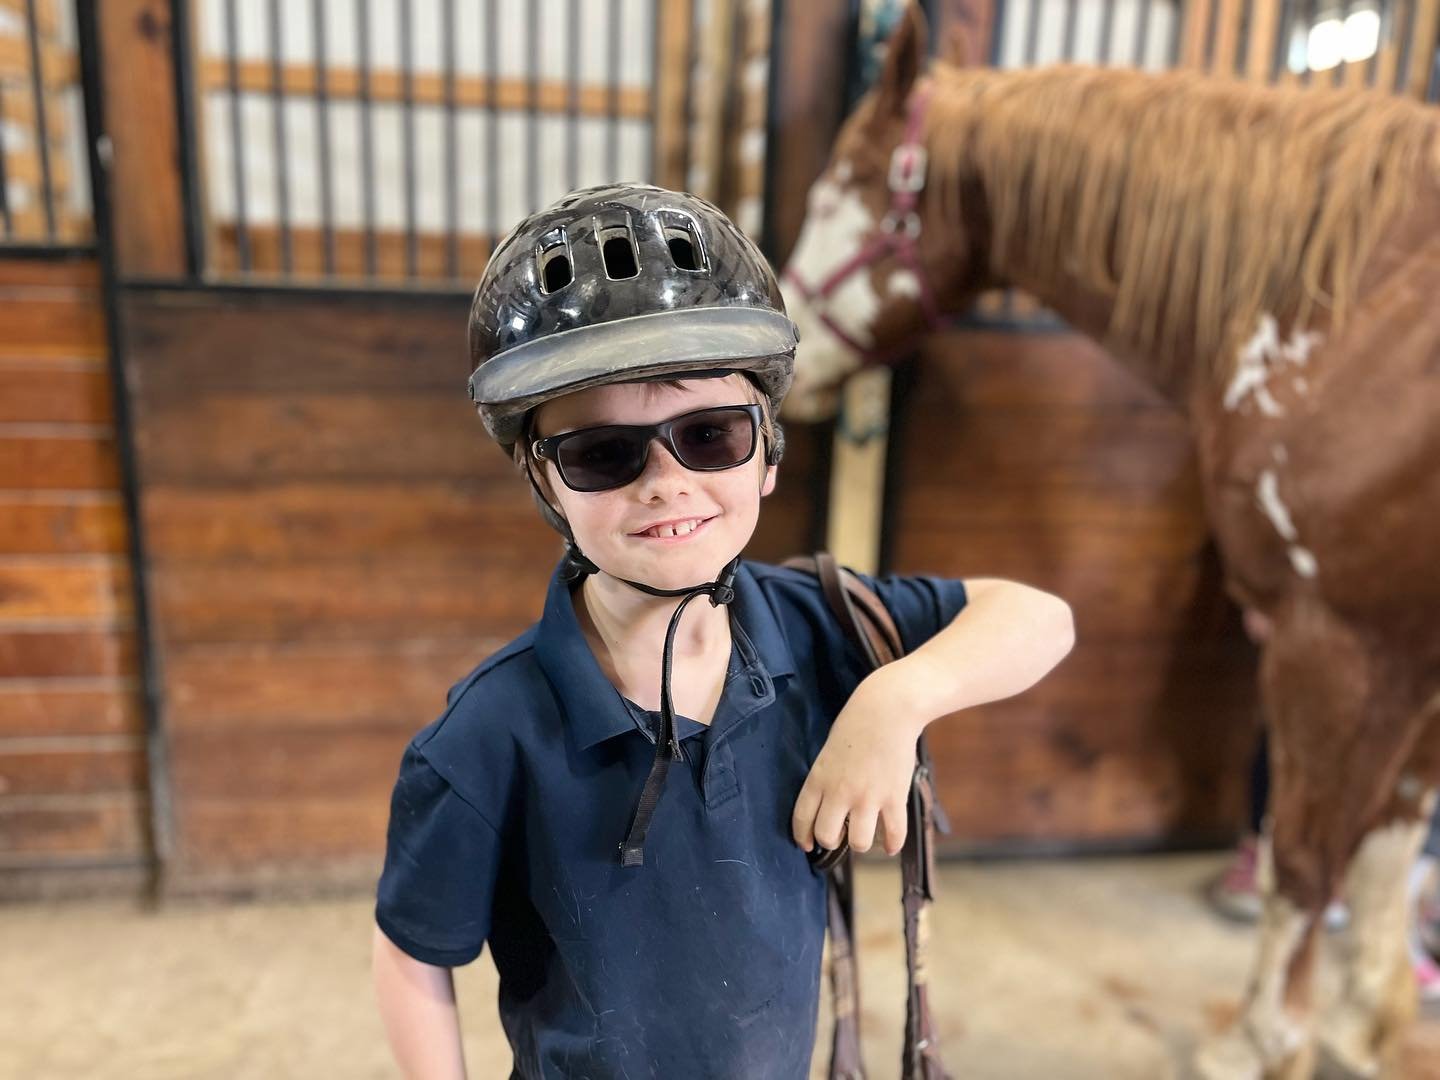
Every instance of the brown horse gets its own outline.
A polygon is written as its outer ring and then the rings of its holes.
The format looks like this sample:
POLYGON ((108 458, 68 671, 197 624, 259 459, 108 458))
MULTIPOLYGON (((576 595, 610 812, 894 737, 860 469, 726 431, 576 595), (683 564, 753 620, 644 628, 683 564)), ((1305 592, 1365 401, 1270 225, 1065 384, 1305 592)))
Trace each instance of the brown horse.
POLYGON ((1415 1005, 1403 944, 1405 875, 1419 848, 1440 775, 1440 112, 1396 98, 1338 91, 1280 90, 1194 76, 1073 67, 1009 72, 935 64, 924 71, 924 20, 914 7, 892 40, 882 78, 840 132, 830 164, 811 192, 807 219, 786 273, 789 307, 803 331, 790 415, 819 415, 849 371, 897 355, 943 313, 962 311, 980 290, 1012 284, 1033 294, 1159 388, 1188 417, 1195 436, 1207 513, 1224 558, 1227 586, 1262 645, 1261 694, 1271 741, 1272 790, 1262 882, 1267 893, 1259 949, 1242 1014, 1234 1029, 1202 1050, 1197 1065, 1206 1076, 1309 1076, 1317 1041, 1333 1062, 1366 1076, 1384 1067, 1415 1005), (1318 920, 1329 900, 1342 891, 1353 914, 1340 949, 1342 991, 1318 1025, 1308 1005, 1318 920))

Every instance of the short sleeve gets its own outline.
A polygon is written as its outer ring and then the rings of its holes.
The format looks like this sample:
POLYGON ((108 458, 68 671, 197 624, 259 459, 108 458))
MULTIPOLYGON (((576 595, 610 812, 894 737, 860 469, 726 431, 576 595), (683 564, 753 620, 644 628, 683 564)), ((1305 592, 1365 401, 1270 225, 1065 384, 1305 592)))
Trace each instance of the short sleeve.
POLYGON ((376 922, 397 946, 423 963, 451 967, 468 963, 478 957, 489 931, 500 853, 500 839, 495 827, 458 794, 412 743, 406 750, 393 793, 384 866, 377 890, 376 922))
POLYGON ((862 581, 874 590, 883 602, 896 623, 906 652, 913 651, 949 624, 968 602, 964 581, 927 576, 891 576, 878 579, 859 573, 862 581))

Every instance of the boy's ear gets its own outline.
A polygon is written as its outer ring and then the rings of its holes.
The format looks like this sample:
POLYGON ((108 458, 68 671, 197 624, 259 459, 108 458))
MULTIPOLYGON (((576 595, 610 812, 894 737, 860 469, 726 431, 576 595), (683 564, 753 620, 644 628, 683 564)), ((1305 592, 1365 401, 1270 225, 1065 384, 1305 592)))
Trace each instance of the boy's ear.
POLYGON ((761 493, 762 497, 770 495, 775 489, 777 480, 776 477, 778 466, 769 464, 766 468, 762 484, 761 493))

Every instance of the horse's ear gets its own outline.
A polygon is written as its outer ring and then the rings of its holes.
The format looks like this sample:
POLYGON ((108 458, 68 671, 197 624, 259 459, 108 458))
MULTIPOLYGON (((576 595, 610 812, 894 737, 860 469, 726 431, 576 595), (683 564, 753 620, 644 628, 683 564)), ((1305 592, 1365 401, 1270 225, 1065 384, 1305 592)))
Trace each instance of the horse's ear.
POLYGON ((942 36, 938 56, 939 60, 957 67, 972 66, 981 62, 974 50, 974 38, 971 31, 963 21, 956 19, 949 24, 942 36))
POLYGON ((911 2, 888 41, 883 69, 876 84, 877 102, 877 115, 894 114, 903 115, 910 90, 925 65, 928 45, 928 29, 924 13, 918 2, 911 2))

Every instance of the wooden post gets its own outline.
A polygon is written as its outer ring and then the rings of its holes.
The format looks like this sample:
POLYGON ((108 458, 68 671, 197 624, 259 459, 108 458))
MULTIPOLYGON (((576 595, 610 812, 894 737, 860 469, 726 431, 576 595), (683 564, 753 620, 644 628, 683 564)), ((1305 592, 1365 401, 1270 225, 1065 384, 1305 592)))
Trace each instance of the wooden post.
POLYGON ((171 4, 162 0, 108 0, 97 5, 105 106, 105 127, 111 146, 110 179, 117 273, 122 277, 183 277, 187 271, 185 221, 180 152, 181 137, 176 97, 171 4))
POLYGON ((1415 0, 1418 6, 1413 23, 1413 38, 1410 51, 1410 69, 1406 76, 1402 93, 1418 100, 1424 100, 1430 77, 1437 41, 1437 31, 1440 27, 1440 0, 1415 0))
POLYGON ((1239 43, 1239 27, 1243 6, 1242 0, 1217 0, 1220 6, 1217 20, 1216 39, 1210 66, 1211 73, 1227 78, 1234 78, 1237 73, 1237 55, 1239 43))
POLYGON ((865 573, 878 573, 883 526, 886 463, 888 454, 891 371, 886 367, 865 369, 850 378, 844 386, 841 413, 833 444, 826 541, 826 547, 843 564, 865 573))
POLYGON ((670 0, 657 8, 659 47, 654 126, 654 149, 653 154, 656 182, 665 188, 678 189, 686 187, 687 131, 691 81, 690 60, 693 35, 693 5, 691 0, 670 0))
POLYGON ((1248 32, 1248 49, 1246 63, 1246 76, 1249 81, 1260 83, 1270 83, 1277 36, 1279 29, 1279 16, 1281 5, 1278 0, 1255 0, 1251 5, 1251 22, 1248 32))
POLYGON ((1190 0, 1183 15, 1184 21, 1179 61, 1180 67, 1203 68, 1205 63, 1206 41, 1211 9, 1214 0, 1190 0))

